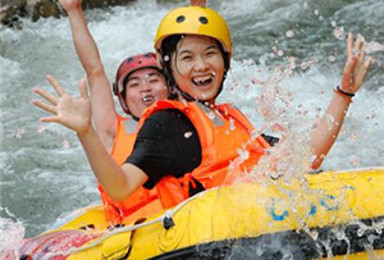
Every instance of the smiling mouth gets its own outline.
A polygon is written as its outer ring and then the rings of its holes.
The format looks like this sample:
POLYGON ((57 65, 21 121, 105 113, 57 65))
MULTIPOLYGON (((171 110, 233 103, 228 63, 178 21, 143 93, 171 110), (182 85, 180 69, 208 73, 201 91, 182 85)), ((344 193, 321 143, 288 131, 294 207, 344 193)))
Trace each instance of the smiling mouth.
POLYGON ((155 102, 155 98, 152 96, 149 95, 142 97, 142 102, 147 105, 150 105, 155 102))
POLYGON ((214 73, 212 73, 206 76, 198 77, 193 77, 192 79, 192 83, 198 87, 206 87, 210 85, 213 81, 214 77, 214 73))

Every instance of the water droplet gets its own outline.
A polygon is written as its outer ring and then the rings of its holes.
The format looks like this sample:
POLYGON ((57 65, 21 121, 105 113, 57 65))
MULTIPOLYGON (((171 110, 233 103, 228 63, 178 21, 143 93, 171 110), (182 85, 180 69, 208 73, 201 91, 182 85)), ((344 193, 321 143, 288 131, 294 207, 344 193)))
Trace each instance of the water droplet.
POLYGON ((296 58, 292 56, 288 58, 289 66, 290 69, 293 70, 296 68, 296 58))
POLYGON ((13 137, 16 139, 21 139, 26 132, 26 129, 23 127, 17 127, 15 130, 15 132, 13 137))
POLYGON ((359 160, 357 159, 352 159, 350 163, 351 163, 352 166, 355 166, 359 165, 359 160))
POLYGON ((365 231, 363 228, 359 228, 357 231, 357 235, 358 237, 362 237, 364 235, 365 231))
POLYGON ((313 230, 314 231, 310 231, 312 232, 310 233, 312 238, 315 240, 317 240, 319 235, 319 233, 317 231, 313 230))
POLYGON ((261 84, 262 82, 258 79, 256 77, 252 79, 252 83, 255 84, 261 84))
POLYGON ((315 9, 314 12, 314 13, 317 17, 320 13, 318 9, 315 9))
POLYGON ((213 120, 215 117, 215 113, 213 111, 209 111, 211 112, 207 112, 209 113, 207 114, 209 118, 213 120))
POLYGON ((306 62, 302 62, 301 64, 301 68, 302 70, 306 70, 309 66, 310 65, 306 62))
POLYGON ((333 31, 334 36, 338 39, 341 40, 345 39, 344 38, 344 28, 342 27, 335 27, 335 29, 333 31))
POLYGON ((278 56, 283 56, 284 54, 283 50, 278 50, 277 53, 278 56))
POLYGON ((194 134, 190 131, 189 131, 185 133, 184 136, 184 137, 188 139, 189 138, 194 134))
POLYGON ((335 56, 331 55, 328 57, 328 60, 332 62, 335 61, 336 57, 335 59, 335 56))
POLYGON ((229 128, 231 131, 235 130, 236 126, 235 125, 234 119, 232 118, 230 118, 229 121, 230 125, 229 128))
POLYGON ((237 152, 239 155, 243 160, 247 160, 249 157, 249 151, 240 149, 238 149, 237 152))
POLYGON ((333 123, 335 122, 335 118, 331 115, 329 114, 327 114, 325 115, 328 126, 328 130, 330 131, 333 127, 333 123))
POLYGON ((62 147, 63 149, 67 149, 70 148, 70 144, 68 140, 67 139, 63 139, 62 143, 62 147))
POLYGON ((46 130, 46 127, 45 126, 41 124, 42 125, 38 125, 37 129, 36 127, 36 132, 39 133, 41 133, 46 130))
POLYGON ((331 23, 330 23, 333 28, 335 28, 337 25, 336 21, 331 21, 331 23))
POLYGON ((292 30, 288 30, 290 31, 287 31, 285 35, 286 35, 286 37, 290 38, 294 36, 294 32, 292 30))

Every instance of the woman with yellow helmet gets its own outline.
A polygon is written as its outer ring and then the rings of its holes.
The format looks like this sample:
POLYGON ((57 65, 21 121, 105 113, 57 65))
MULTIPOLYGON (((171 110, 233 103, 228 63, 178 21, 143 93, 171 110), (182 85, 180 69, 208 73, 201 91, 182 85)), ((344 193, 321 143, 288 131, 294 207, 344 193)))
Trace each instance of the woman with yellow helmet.
MULTIPOLYGON (((178 95, 178 101, 161 101, 144 112, 139 124, 139 131, 133 152, 120 168, 106 152, 90 121, 91 112, 84 82, 80 84, 81 99, 69 97, 57 82, 51 82, 59 97, 45 97, 52 105, 36 101, 36 105, 54 115, 42 118, 42 122, 56 122, 75 130, 86 152, 94 173, 109 195, 116 200, 123 200, 142 185, 149 189, 156 187, 159 196, 164 207, 170 207, 199 191, 230 182, 237 173, 255 165, 269 145, 262 136, 252 136, 253 126, 239 111, 228 104, 218 105, 215 101, 221 90, 229 67, 232 50, 230 34, 225 20, 216 12, 208 8, 194 7, 185 7, 173 10, 165 17, 159 27, 155 42, 155 47, 158 53, 158 60, 168 78, 170 90, 178 95), (249 155, 247 159, 238 157, 238 149, 246 150, 249 155), (229 167, 234 174, 228 174, 229 167)), ((352 97, 360 88, 372 59, 366 59, 363 50, 363 41, 359 38, 355 41, 350 33, 347 46, 347 60, 340 87, 335 90, 335 94, 326 113, 336 120, 330 127, 325 118, 318 124, 311 137, 312 148, 315 158, 310 167, 317 168, 332 145, 339 131, 352 97)))
MULTIPOLYGON (((155 40, 155 47, 158 53, 158 59, 162 65, 163 69, 170 79, 172 90, 176 89, 180 96, 189 101, 194 100, 208 102, 212 108, 215 104, 215 99, 222 89, 226 74, 229 68, 232 51, 231 39, 228 25, 218 13, 208 8, 195 7, 177 8, 166 15, 159 27, 155 40), (208 50, 217 49, 221 55, 217 60, 222 59, 222 68, 215 70, 211 52, 201 52, 199 48, 208 50), (212 91, 212 95, 208 95, 208 89, 212 91), (202 78, 198 75, 208 76, 202 78)), ((331 127, 325 117, 321 121, 314 131, 311 138, 312 150, 315 158, 312 163, 311 168, 315 169, 319 167, 325 156, 332 146, 338 134, 353 96, 359 90, 366 75, 367 70, 372 62, 372 58, 366 59, 363 47, 364 41, 359 35, 355 42, 351 33, 348 37, 347 52, 347 61, 343 73, 341 84, 334 90, 335 94, 326 112, 327 116, 331 116, 335 119, 331 127)))

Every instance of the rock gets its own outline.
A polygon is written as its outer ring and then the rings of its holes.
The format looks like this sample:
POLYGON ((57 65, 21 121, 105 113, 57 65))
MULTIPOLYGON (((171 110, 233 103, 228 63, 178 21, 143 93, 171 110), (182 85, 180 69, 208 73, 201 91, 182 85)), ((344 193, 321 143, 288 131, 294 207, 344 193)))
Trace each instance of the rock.
POLYGON ((20 24, 19 23, 18 17, 22 17, 25 16, 26 12, 25 13, 25 8, 27 4, 27 0, 4 0, 0 2, 0 20, 1 24, 7 25, 9 26, 18 28, 20 24))
MULTIPOLYGON (((63 9, 58 6, 58 0, 0 0, 0 22, 4 25, 15 27, 19 27, 20 25, 18 17, 30 17, 32 21, 36 21, 40 18, 54 17, 58 18, 65 13, 64 12, 63 9)), ((134 0, 83 0, 82 5, 84 10, 88 9, 120 5, 124 5, 134 0)))
POLYGON ((26 5, 26 10, 29 15, 30 18, 31 16, 32 21, 37 21, 40 17, 45 18, 53 16, 54 17, 59 18, 60 16, 60 10, 57 4, 51 0, 29 0, 27 6, 26 5))

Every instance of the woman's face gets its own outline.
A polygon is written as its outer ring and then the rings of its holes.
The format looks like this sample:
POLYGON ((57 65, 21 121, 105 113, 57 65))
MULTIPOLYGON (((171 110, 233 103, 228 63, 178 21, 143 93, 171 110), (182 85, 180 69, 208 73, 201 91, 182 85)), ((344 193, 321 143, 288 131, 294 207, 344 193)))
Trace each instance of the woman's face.
POLYGON ((217 43, 212 37, 189 35, 179 41, 176 52, 173 55, 171 65, 172 73, 175 80, 181 90, 197 100, 202 101, 207 101, 212 104, 220 88, 224 74, 224 62, 222 54, 217 43))

